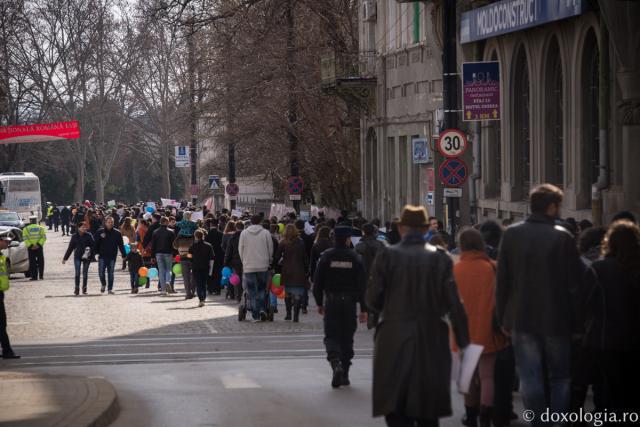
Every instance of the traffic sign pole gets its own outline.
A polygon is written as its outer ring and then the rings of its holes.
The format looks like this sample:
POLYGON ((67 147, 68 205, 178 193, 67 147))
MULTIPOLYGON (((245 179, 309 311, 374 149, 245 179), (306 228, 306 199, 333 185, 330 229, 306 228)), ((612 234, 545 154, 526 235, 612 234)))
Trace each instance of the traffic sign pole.
MULTIPOLYGON (((444 1, 442 6, 443 38, 443 91, 444 125, 445 129, 455 129, 458 125, 458 108, 457 93, 458 85, 457 62, 456 19, 456 1, 444 1)), ((447 200, 450 236, 455 239, 457 227, 456 220, 457 214, 459 207, 457 198, 448 197, 447 200)))

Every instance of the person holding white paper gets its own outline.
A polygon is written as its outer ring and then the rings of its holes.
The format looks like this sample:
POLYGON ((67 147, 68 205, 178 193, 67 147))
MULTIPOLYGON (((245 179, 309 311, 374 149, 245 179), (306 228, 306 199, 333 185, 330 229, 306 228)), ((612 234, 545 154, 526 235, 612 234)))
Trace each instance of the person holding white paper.
MULTIPOLYGON (((466 415, 462 423, 469 427, 478 427, 478 420, 481 427, 490 427, 492 419, 492 409, 494 397, 494 369, 496 357, 496 352, 507 346, 505 337, 493 329, 493 317, 495 309, 495 283, 496 269, 495 262, 488 257, 485 250, 485 246, 481 233, 473 228, 464 228, 459 235, 459 242, 461 251, 460 260, 454 267, 454 275, 456 284, 468 318, 469 333, 471 342, 484 347, 483 351, 474 375, 469 392, 465 394, 465 403, 466 415)), ((454 341, 453 350, 458 351, 454 341)))

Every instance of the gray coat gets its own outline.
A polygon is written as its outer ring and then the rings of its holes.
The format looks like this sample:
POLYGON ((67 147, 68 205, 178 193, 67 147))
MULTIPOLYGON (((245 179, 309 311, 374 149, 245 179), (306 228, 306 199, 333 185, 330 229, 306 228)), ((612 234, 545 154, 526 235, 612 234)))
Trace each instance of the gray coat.
POLYGON ((380 416, 396 412, 417 419, 434 419, 451 415, 450 385, 451 381, 451 356, 448 317, 454 332, 457 344, 462 348, 469 344, 466 314, 458 295, 452 272, 452 261, 445 252, 425 243, 420 233, 407 236, 398 244, 380 251, 374 263, 366 299, 369 309, 381 314, 381 321, 376 329, 374 355, 373 399, 373 416, 380 416))

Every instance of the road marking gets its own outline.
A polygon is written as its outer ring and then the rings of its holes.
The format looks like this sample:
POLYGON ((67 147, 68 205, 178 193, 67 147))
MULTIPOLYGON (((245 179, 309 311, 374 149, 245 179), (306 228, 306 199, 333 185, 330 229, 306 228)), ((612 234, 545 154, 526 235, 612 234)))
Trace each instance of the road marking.
MULTIPOLYGON (((118 340, 107 340, 103 343, 89 344, 85 344, 79 343, 75 344, 36 344, 14 345, 13 347, 21 349, 33 349, 40 350, 63 348, 79 348, 120 347, 125 345, 129 347, 158 346, 179 345, 185 345, 181 342, 162 342, 158 343, 154 342, 144 343, 129 343, 126 341, 146 341, 146 339, 128 339, 121 342, 118 340)), ((204 337, 196 338, 192 337, 186 338, 176 338, 177 341, 186 340, 202 340, 194 344, 255 344, 255 341, 247 340, 244 338, 256 338, 254 337, 224 337, 204 337), (234 340, 232 341, 218 341, 220 340, 234 340)), ((296 336, 289 336, 290 340, 269 340, 268 343, 290 343, 319 342, 323 339, 321 334, 316 336, 300 336, 301 338, 310 337, 314 337, 317 339, 297 339, 296 336)), ((169 339, 163 337, 162 341, 169 339)), ((153 339, 153 341, 158 341, 158 339, 153 339)))
POLYGON ((241 374, 225 375, 221 376, 221 380, 225 389, 252 389, 261 388, 261 386, 251 379, 244 374, 240 373, 241 374))
MULTIPOLYGON (((56 361, 42 363, 32 362, 20 362, 7 364, 7 366, 15 367, 28 366, 55 366, 80 365, 84 366, 89 365, 124 364, 135 364, 133 363, 143 364, 177 362, 181 362, 232 361, 240 362, 244 360, 271 360, 278 361, 282 360, 317 359, 325 360, 326 355, 298 355, 292 356, 282 355, 280 356, 249 356, 241 358, 233 357, 203 357, 188 359, 178 359, 174 360, 160 359, 126 359, 104 360, 68 361, 56 361)), ((356 354, 355 359, 362 359, 371 360, 373 356, 369 355, 356 354)))
MULTIPOLYGON (((134 357, 147 356, 200 355, 231 354, 249 354, 254 353, 258 354, 267 353, 303 353, 326 352, 324 348, 319 349, 277 349, 255 350, 232 350, 210 351, 175 352, 141 353, 137 353, 87 354, 55 355, 33 356, 23 356, 22 359, 54 359, 80 357, 125 357, 129 356, 134 357)), ((374 348, 362 348, 360 349, 354 349, 354 351, 372 351, 374 348)))

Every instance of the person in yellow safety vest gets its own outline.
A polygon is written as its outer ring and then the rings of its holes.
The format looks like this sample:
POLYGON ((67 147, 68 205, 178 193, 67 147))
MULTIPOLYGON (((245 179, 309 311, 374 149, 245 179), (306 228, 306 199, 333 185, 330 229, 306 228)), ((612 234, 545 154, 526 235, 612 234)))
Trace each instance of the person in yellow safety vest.
MULTIPOLYGON (((4 303, 4 292, 9 289, 9 274, 6 257, 0 253, 0 346, 2 349, 2 359, 16 359, 21 357, 16 355, 11 347, 7 331, 7 321, 4 303)), ((0 234, 0 251, 8 248, 11 242, 11 239, 8 234, 8 230, 0 234)))
POLYGON ((44 254, 43 247, 46 241, 46 229, 38 224, 36 216, 29 216, 30 224, 23 229, 23 236, 25 245, 28 249, 29 259, 29 268, 31 280, 38 280, 38 276, 43 281, 44 265, 44 254))
POLYGON ((51 202, 47 202, 48 207, 47 212, 47 219, 48 229, 51 230, 52 230, 53 205, 52 206, 51 202))

